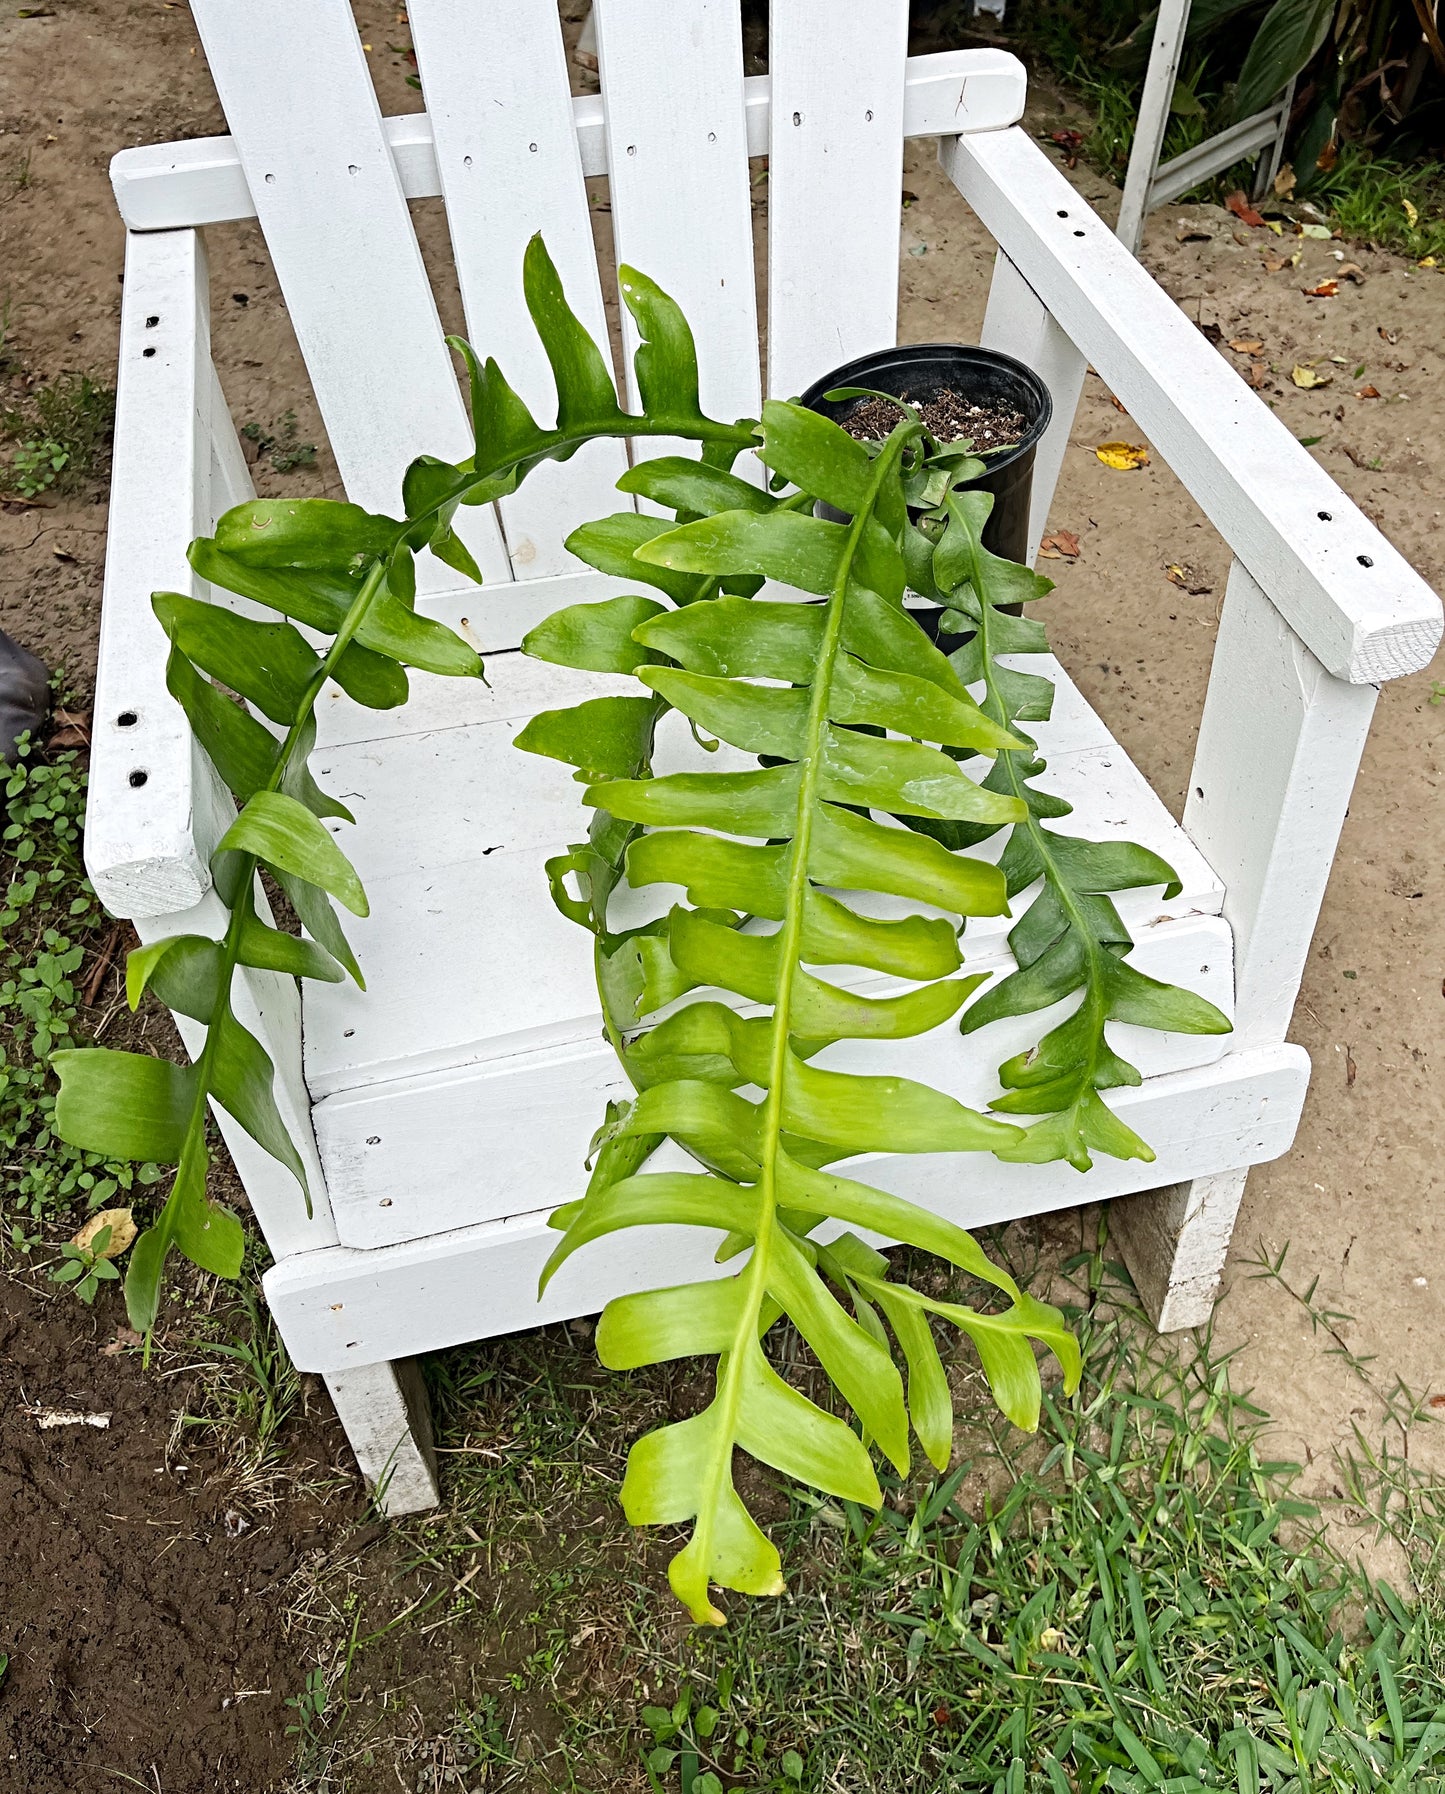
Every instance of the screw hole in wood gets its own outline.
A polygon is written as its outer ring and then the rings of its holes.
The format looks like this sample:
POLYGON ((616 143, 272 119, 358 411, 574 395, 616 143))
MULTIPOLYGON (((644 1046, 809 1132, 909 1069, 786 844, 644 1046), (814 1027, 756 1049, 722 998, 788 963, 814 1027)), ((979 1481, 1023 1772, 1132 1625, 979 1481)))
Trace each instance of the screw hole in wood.
POLYGON ((1358 564, 1365 568, 1370 568, 1374 565, 1372 557, 1362 554, 1356 557, 1358 564))
POLYGON ((135 726, 138 720, 137 712, 128 710, 120 713, 116 719, 118 727, 127 728, 135 726))
POLYGON ((148 782, 148 772, 138 769, 129 773, 128 782, 132 788, 141 788, 148 782))

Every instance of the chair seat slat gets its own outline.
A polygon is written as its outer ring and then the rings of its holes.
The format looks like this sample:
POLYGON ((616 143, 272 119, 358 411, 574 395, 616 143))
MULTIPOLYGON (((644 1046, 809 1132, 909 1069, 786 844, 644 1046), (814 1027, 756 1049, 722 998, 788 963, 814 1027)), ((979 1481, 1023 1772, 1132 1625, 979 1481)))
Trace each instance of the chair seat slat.
MULTIPOLYGON (((462 459, 471 453, 471 433, 431 290, 347 0, 312 0, 302 8, 287 0, 194 0, 193 10, 348 496, 365 507, 397 514, 404 467, 421 452, 462 459)), ((488 579, 508 579, 510 568, 493 511, 479 508, 459 515, 458 526, 488 579)))
MULTIPOLYGON (((526 243, 540 229, 561 275, 569 301, 595 340, 606 347, 608 336, 556 0, 496 0, 482 8, 472 0, 412 0, 408 13, 432 130, 469 336, 482 356, 493 355, 540 422, 549 425, 555 414, 555 383, 523 300, 521 270, 526 243)), ((587 520, 631 504, 613 488, 628 463, 621 442, 601 442, 585 448, 564 465, 539 467, 500 509, 516 578, 529 579, 579 570, 562 545, 569 532, 587 520)))

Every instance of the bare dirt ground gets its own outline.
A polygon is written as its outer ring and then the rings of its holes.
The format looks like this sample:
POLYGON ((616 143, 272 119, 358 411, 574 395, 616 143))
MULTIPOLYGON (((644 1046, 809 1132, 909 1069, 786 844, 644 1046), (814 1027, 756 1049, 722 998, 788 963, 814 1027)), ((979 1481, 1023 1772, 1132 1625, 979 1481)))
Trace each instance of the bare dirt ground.
MULTIPOLYGON (((1419 1393, 1445 1387, 1445 1211, 1438 1137, 1445 1044, 1445 806, 1440 802, 1445 706, 1431 700, 1436 669, 1385 688, 1292 1030, 1316 1064, 1311 1096, 1294 1150, 1251 1176, 1216 1328, 1216 1344, 1238 1348, 1237 1377, 1277 1419, 1280 1451, 1311 1466, 1305 1487, 1330 1492, 1335 1451, 1356 1424, 1375 1434, 1395 1376, 1419 1393), (1250 1261, 1290 1246, 1283 1277, 1334 1315, 1332 1340, 1367 1365, 1373 1388, 1318 1336, 1309 1309, 1250 1261)), ((1213 207, 1169 207, 1150 221, 1144 261, 1292 429, 1435 587, 1444 588, 1445 276, 1359 244, 1278 238, 1213 207), (1330 384, 1305 392, 1289 379, 1295 364, 1313 363, 1330 384), (1342 260, 1359 266, 1330 299, 1303 291, 1340 275, 1342 260)), ((186 9, 154 0, 58 0, 0 22, 0 284, 12 394, 68 368, 112 378, 124 248, 105 173, 110 154, 124 146, 225 128, 186 9)), ((1112 472, 1092 452, 1103 440, 1145 440, 1092 375, 1071 438, 1050 527, 1078 535, 1080 555, 1046 564, 1059 586, 1045 611, 1059 655, 1171 806, 1180 807, 1228 564, 1227 550, 1156 455, 1143 471, 1112 472)), ((261 492, 339 491, 263 242, 252 225, 210 232, 215 357, 234 415, 264 436, 319 447, 315 462, 284 473, 258 458, 261 492)), ((0 625, 86 688, 92 676, 107 512, 101 488, 51 502, 0 505, 0 625)), ((993 253, 982 228, 941 178, 927 146, 912 145, 907 163, 901 327, 905 341, 976 336, 993 253)), ((395 9, 357 4, 385 111, 415 110, 395 9)), ((44 1486, 62 1506, 85 1502, 107 1466, 100 1435, 51 1451, 44 1486)), ((150 1734, 143 1750, 94 1758, 141 1777, 158 1760, 167 1794, 203 1787, 191 1760, 150 1734)), ((131 1419, 159 1463, 175 1400, 137 1394, 139 1365, 126 1360, 131 1419)), ((0 1789, 94 1787, 81 1755, 74 1780, 15 1755, 0 1763, 0 1789)), ((1036 82, 1028 123, 1041 133, 1080 121, 1074 104, 1036 82)), ((1395 1437, 1414 1460, 1441 1462, 1438 1429, 1419 1422, 1395 1437)), ((33 1629, 23 1652, 10 1641, 11 1679, 52 1675, 33 1629)), ((273 1701, 271 1745, 235 1761, 257 1789, 278 1764, 273 1701)), ((1118 195, 1082 166, 1070 178, 1107 217, 1118 195)), ((98 1712, 107 1692, 97 1670, 71 1699, 71 1713, 98 1712)), ((195 1598, 219 1601, 220 1572, 191 1555, 195 1598)), ((444 239, 436 206, 416 208, 434 267, 444 239)), ((93 1354, 104 1334, 76 1313, 75 1336, 93 1354)), ((68 1370, 55 1392, 72 1400, 87 1380, 68 1370)), ((104 1555, 80 1561, 78 1574, 104 1578, 104 1555)), ((140 1668, 144 1698, 170 1697, 140 1668)), ((300 1643, 292 1644, 293 1692, 302 1677, 300 1643)), ((274 1647, 247 1643, 269 1665, 274 1647)), ((13 1588, 0 1610, 21 1611, 13 1588)))

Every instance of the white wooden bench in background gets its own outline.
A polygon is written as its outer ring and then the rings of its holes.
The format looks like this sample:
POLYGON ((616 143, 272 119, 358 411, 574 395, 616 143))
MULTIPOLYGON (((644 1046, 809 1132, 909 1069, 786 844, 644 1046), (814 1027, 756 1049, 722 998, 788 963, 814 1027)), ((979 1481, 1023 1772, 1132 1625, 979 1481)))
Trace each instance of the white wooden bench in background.
MULTIPOLYGON (((153 588, 196 589, 184 548, 252 487, 210 353, 204 226, 259 218, 349 497, 391 511, 414 454, 466 455, 467 420, 406 201, 443 197, 469 333, 545 417, 551 385, 521 300, 521 247, 540 228, 583 320, 607 341, 584 175, 609 177, 615 251, 678 298, 698 334, 704 407, 731 418, 895 337, 902 145, 936 136, 944 168, 999 243, 983 341, 1029 361, 1050 383, 1056 410, 1036 470, 1031 540, 1039 542, 1087 364, 1099 370, 1229 544, 1234 558, 1182 829, 1065 677, 1041 743, 1081 834, 1141 840, 1179 868, 1182 896, 1123 905, 1142 969, 1202 990, 1236 1017, 1228 1038, 1136 1035, 1123 1047, 1147 1075, 1116 1104, 1159 1155, 1153 1165, 1102 1160, 1092 1173, 931 1156, 874 1161, 867 1175, 973 1225, 1116 1196, 1115 1232, 1161 1328, 1189 1327, 1208 1315, 1248 1167, 1289 1150, 1305 1095, 1309 1059, 1285 1034, 1380 681, 1426 665, 1441 633, 1437 598, 1156 286, 1021 129, 1024 70, 997 50, 906 57, 906 0, 772 0, 769 75, 743 79, 737 0, 599 0, 600 96, 571 98, 555 0, 409 0, 427 113, 382 118, 347 0, 192 0, 231 136, 122 151, 112 173, 128 236, 112 505, 86 859, 101 899, 146 937, 215 925, 207 861, 231 808, 164 685, 165 642, 148 603, 153 588), (748 156, 769 155, 767 369, 759 367, 748 156)), ((599 444, 462 525, 488 581, 482 590, 435 566, 418 603, 467 631, 488 654, 490 687, 418 677, 404 710, 362 713, 337 690, 324 699, 316 769, 359 815, 348 842, 373 904, 355 939, 371 988, 309 987, 245 970, 236 1009, 273 1054, 283 1115, 304 1145, 316 1206, 308 1218, 291 1176, 220 1118, 274 1262, 265 1291, 295 1363, 324 1375, 363 1470, 398 1513, 437 1499, 415 1354, 596 1309, 617 1291, 707 1274, 713 1244, 695 1231, 616 1236, 574 1259, 536 1303, 549 1208, 580 1193, 585 1145, 621 1075, 600 1042, 587 941, 548 904, 541 862, 578 835, 575 789, 564 768, 510 750, 519 722, 589 683, 515 653, 524 631, 558 605, 626 589, 569 559, 562 540, 578 521, 621 508, 622 445, 599 444)), ((1003 1022, 968 1041, 927 1037, 928 1079, 978 1103, 1007 1047, 1003 1022)), ((1003 933, 970 927, 970 965, 1009 967, 1003 933)))
POLYGON ((1296 85, 1292 78, 1272 103, 1162 164, 1160 160, 1188 29, 1192 0, 1160 0, 1116 229, 1119 239, 1136 255, 1140 249, 1148 212, 1177 199, 1245 158, 1256 157, 1253 190, 1256 201, 1267 196, 1278 173, 1288 132, 1296 85))

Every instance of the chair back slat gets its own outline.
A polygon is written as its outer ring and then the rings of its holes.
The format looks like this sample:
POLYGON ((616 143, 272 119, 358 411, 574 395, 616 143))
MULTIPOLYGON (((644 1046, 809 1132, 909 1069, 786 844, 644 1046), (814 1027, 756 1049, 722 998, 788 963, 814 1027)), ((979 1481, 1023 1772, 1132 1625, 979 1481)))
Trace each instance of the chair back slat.
MULTIPOLYGON (((651 276, 683 307, 698 343, 702 407, 717 417, 756 416, 761 401, 739 0, 596 0, 599 56, 608 138, 613 230, 617 260, 651 276)), ((654 439, 634 442, 634 456, 696 451, 654 439)), ((623 311, 629 385, 638 333, 623 311)))
MULTIPOLYGON (((403 469, 420 452, 461 459, 471 452, 470 428, 348 0, 193 0, 193 12, 349 498, 365 507, 397 514, 403 469)), ((509 563, 493 510, 481 508, 460 513, 456 524, 489 581, 510 578, 509 563)), ((436 562, 434 576, 456 583, 436 562)))
POLYGON ((900 209, 907 26, 907 0, 772 0, 769 51, 772 97, 769 170, 768 393, 777 398, 794 397, 831 368, 863 352, 892 346, 896 340, 900 209))
MULTIPOLYGON (((408 16, 432 129, 468 333, 481 356, 492 355, 541 423, 550 424, 555 414, 555 384, 522 296, 522 257, 530 236, 541 230, 574 311, 606 352, 608 335, 556 0, 410 0, 408 16)), ((540 466, 500 508, 515 578, 526 579, 579 570, 562 541, 579 524, 631 504, 614 486, 627 464, 624 444, 599 441, 561 465, 540 466)))

